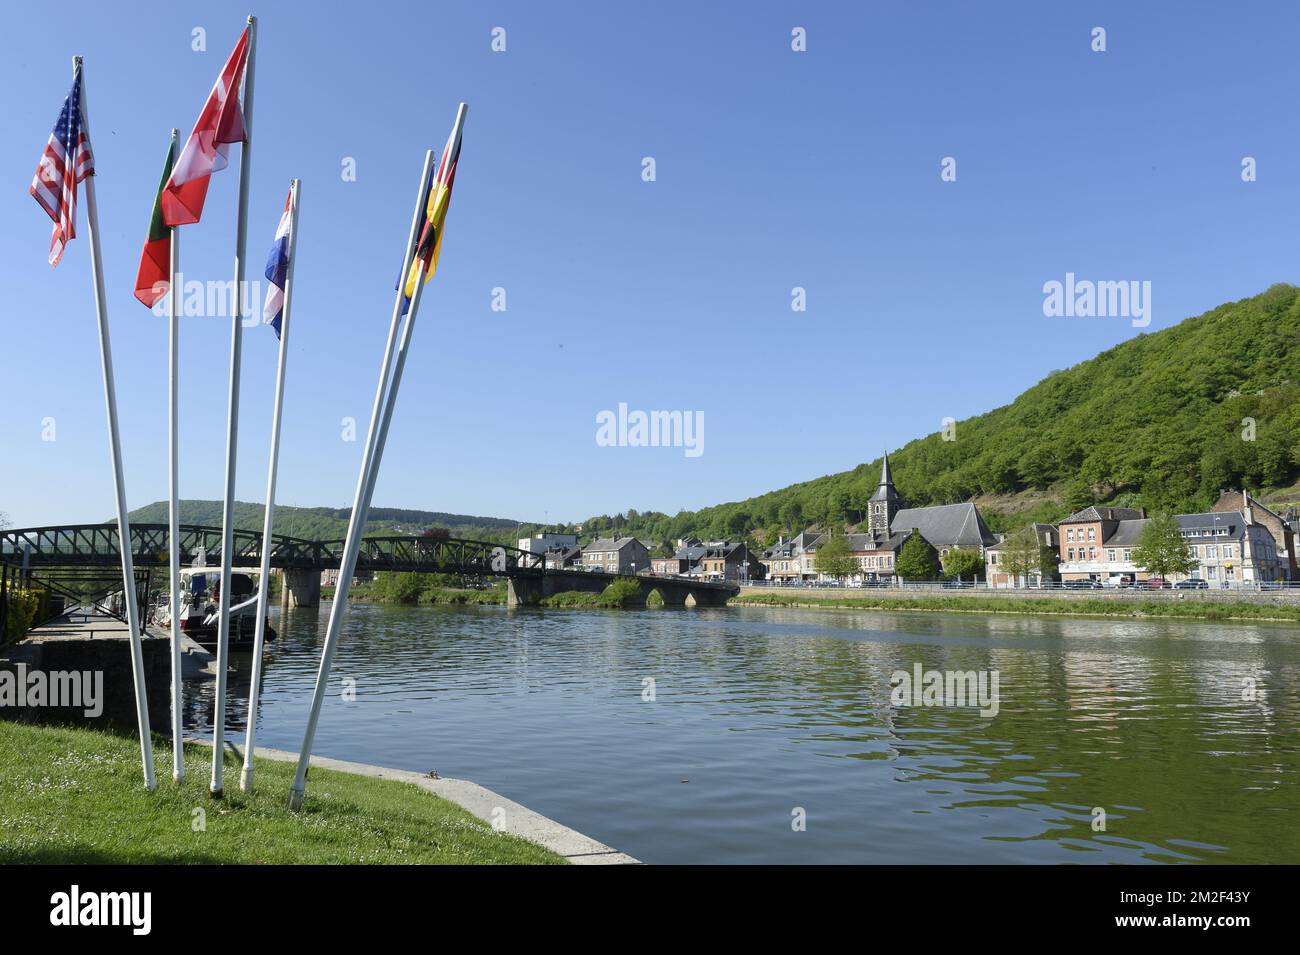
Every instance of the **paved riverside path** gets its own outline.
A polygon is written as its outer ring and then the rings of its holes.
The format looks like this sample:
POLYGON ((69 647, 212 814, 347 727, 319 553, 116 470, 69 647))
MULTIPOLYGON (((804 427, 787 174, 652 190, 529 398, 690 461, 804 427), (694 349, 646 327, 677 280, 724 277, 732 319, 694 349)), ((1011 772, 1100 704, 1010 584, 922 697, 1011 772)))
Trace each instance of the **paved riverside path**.
MULTIPOLYGON (((15 646, 37 651, 48 647, 69 648, 84 641, 117 641, 124 645, 129 644, 129 630, 126 622, 95 609, 75 608, 54 619, 29 631, 22 641, 15 646)), ((212 679, 215 675, 215 655, 206 650, 189 636, 182 632, 182 677, 186 680, 212 679)), ((152 629, 147 624, 142 631, 142 645, 153 648, 164 640, 169 653, 171 635, 152 629)))
MULTIPOLYGON (((450 778, 434 778, 422 773, 334 759, 312 755, 310 764, 315 767, 369 777, 410 783, 463 808, 479 819, 502 831, 521 837, 551 850, 574 865, 620 865, 639 864, 638 860, 544 816, 470 781, 450 778)), ((256 756, 278 761, 297 762, 298 754, 258 746, 256 756)), ((242 757, 242 749, 229 742, 226 748, 242 757)), ((211 740, 187 739, 210 746, 211 740)))

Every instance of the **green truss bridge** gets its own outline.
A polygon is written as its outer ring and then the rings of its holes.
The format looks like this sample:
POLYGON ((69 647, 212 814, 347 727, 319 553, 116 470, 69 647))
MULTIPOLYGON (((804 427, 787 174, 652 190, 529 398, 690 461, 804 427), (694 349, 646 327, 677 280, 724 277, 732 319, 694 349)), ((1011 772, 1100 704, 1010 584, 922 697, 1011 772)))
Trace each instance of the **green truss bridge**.
MULTIPOLYGON (((509 583, 509 605, 533 605, 545 596, 564 591, 600 592, 618 575, 576 570, 546 568, 543 556, 509 546, 447 537, 375 536, 364 538, 358 555, 357 574, 370 574, 379 571, 440 572, 468 576, 505 578, 509 583)), ((11 529, 0 531, 0 564, 4 564, 4 585, 21 573, 60 584, 78 583, 82 590, 97 582, 120 589, 121 543, 116 523, 11 529)), ((322 571, 340 568, 345 540, 313 541, 281 535, 272 535, 270 565, 284 572, 283 601, 292 606, 318 606, 322 571)), ((676 577, 638 574, 643 599, 657 591, 668 606, 721 606, 740 589, 735 584, 676 577)), ((131 524, 130 545, 136 572, 143 577, 143 593, 147 593, 160 568, 164 581, 169 563, 169 533, 167 524, 131 524)), ((201 553, 210 567, 222 565, 222 530, 218 527, 180 524, 181 564, 188 567, 201 553)), ((232 541, 232 567, 258 567, 262 559, 262 533, 236 529, 232 541)))

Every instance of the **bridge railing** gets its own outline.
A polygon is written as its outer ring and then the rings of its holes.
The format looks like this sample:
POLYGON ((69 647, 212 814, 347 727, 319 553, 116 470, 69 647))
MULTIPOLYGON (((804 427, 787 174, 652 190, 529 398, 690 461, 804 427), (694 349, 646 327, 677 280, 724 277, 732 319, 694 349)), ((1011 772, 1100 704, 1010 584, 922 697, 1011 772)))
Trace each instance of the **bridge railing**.
MULTIPOLYGON (((0 531, 0 556, 17 562, 70 564, 85 563, 110 563, 120 558, 120 541, 117 525, 112 523, 93 525, 65 525, 0 531)), ((138 523, 131 526, 131 550, 137 563, 166 565, 170 546, 168 525, 138 523)), ((222 529, 202 525, 182 524, 179 528, 183 565, 201 552, 212 564, 220 564, 222 557, 222 529)), ((276 566, 312 567, 318 563, 317 542, 281 535, 272 535, 273 561, 276 566)), ((262 536, 258 531, 235 530, 232 535, 233 564, 256 565, 261 558, 262 536)))
MULTIPOLYGON (((371 571, 388 569, 399 570, 506 576, 523 573, 531 574, 542 573, 545 569, 544 555, 490 542, 451 538, 435 538, 400 536, 364 537, 358 556, 357 568, 371 571)), ((322 564, 337 566, 342 555, 344 540, 318 542, 322 564)))
MULTIPOLYGON (((453 573, 503 576, 545 573, 545 556, 506 545, 465 539, 390 535, 363 538, 357 568, 365 570, 444 571, 453 573)), ((55 566, 114 565, 120 560, 120 542, 116 524, 66 525, 0 531, 0 558, 19 564, 55 566)), ((278 568, 323 569, 340 566, 345 540, 312 541, 281 535, 272 535, 271 565, 278 568)), ((171 538, 166 524, 132 524, 131 547, 136 565, 144 567, 166 566, 171 538)), ((182 523, 179 547, 184 565, 201 552, 210 566, 221 564, 222 529, 182 523)), ((232 565, 255 566, 261 559, 262 537, 259 531, 237 530, 233 534, 232 565)))

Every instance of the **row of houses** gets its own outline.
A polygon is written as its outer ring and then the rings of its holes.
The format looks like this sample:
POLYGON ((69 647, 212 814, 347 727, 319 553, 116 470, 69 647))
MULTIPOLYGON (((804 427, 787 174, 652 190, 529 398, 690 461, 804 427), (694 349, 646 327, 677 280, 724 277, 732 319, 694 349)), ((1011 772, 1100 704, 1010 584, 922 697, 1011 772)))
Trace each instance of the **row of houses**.
MULTIPOLYGON (((1057 524, 1035 523, 1032 528, 1040 546, 1051 558, 1027 575, 1014 579, 1006 567, 1011 542, 990 530, 973 502, 911 508, 894 486, 888 456, 884 456, 879 486, 868 501, 866 531, 844 535, 857 569, 851 581, 892 580, 899 554, 910 539, 919 538, 939 564, 953 550, 973 550, 985 560, 987 582, 996 588, 1038 583, 1044 578, 1066 581, 1090 580, 1109 585, 1138 583, 1151 577, 1133 558, 1149 518, 1141 508, 1087 506, 1057 524)), ((789 539, 782 537, 758 555, 742 541, 680 539, 672 557, 652 557, 649 546, 634 537, 601 538, 581 547, 575 534, 541 534, 519 540, 520 549, 543 555, 548 569, 588 569, 620 574, 652 573, 744 582, 765 579, 781 585, 826 581, 817 564, 817 550, 826 537, 822 532, 806 531, 789 539)), ((1188 576, 1213 586, 1241 582, 1300 580, 1295 551, 1297 520, 1294 512, 1282 517, 1243 491, 1224 491, 1208 512, 1175 516, 1191 557, 1198 563, 1188 576)))
MULTIPOLYGON (((893 484, 888 457, 884 457, 880 483, 868 506, 867 532, 846 535, 849 550, 859 569, 851 581, 891 580, 899 552, 910 538, 918 535, 939 563, 954 549, 975 551, 984 557, 988 584, 999 587, 1039 583, 1044 576, 1065 581, 1089 580, 1108 585, 1138 583, 1151 577, 1133 558, 1149 518, 1143 509, 1090 506, 1072 514, 1058 524, 1037 523, 1031 526, 1041 548, 1052 556, 1038 568, 1014 581, 1004 566, 1010 544, 1005 535, 992 533, 973 503, 909 508, 893 484)), ((1198 563, 1187 576, 1212 586, 1245 582, 1300 580, 1295 544, 1299 523, 1294 512, 1281 516, 1242 491, 1223 491, 1209 512, 1175 515, 1190 556, 1198 563)), ((815 557, 824 534, 805 532, 789 540, 782 538, 761 555, 766 577, 776 583, 824 582, 815 557)))
POLYGON ((744 581, 763 578, 763 565, 756 556, 752 558, 748 545, 740 541, 703 541, 697 538, 679 539, 672 557, 652 557, 649 546, 635 537, 599 538, 579 547, 577 535, 548 533, 519 539, 519 549, 543 556, 546 569, 588 570, 616 574, 648 573, 685 576, 714 580, 744 581))
MULTIPOLYGON (((1175 515, 1190 557, 1197 562, 1186 577, 1213 585, 1300 580, 1295 551, 1296 515, 1281 516, 1253 498, 1247 491, 1224 490, 1208 512, 1175 515)), ((1150 573, 1133 559, 1140 539, 1150 519, 1142 509, 1090 506, 1074 513, 1056 525, 1034 524, 1039 541, 1057 555, 1057 573, 1062 581, 1092 580, 1109 586, 1136 583, 1149 579, 1150 573)), ((986 570, 990 585, 1006 588, 1017 583, 1005 569, 1007 543, 1003 541, 986 550, 986 570)))

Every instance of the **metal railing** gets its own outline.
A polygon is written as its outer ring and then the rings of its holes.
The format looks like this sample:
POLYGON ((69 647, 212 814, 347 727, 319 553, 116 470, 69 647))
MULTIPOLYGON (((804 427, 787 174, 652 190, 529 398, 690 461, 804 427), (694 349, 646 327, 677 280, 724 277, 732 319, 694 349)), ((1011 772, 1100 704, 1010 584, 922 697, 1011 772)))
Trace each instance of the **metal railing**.
POLYGON ((1117 585, 1099 581, 1046 581, 1039 583, 1011 585, 990 584, 985 581, 970 581, 944 580, 928 581, 888 578, 883 580, 858 582, 757 580, 739 581, 742 586, 778 590, 823 589, 846 590, 867 592, 885 590, 992 592, 1005 593, 1011 592, 1028 594, 1055 591, 1085 594, 1092 593, 1160 592, 1164 591, 1230 593, 1256 593, 1300 591, 1300 581, 1223 581, 1201 580, 1197 586, 1184 579, 1166 583, 1162 586, 1152 585, 1145 581, 1117 585))

